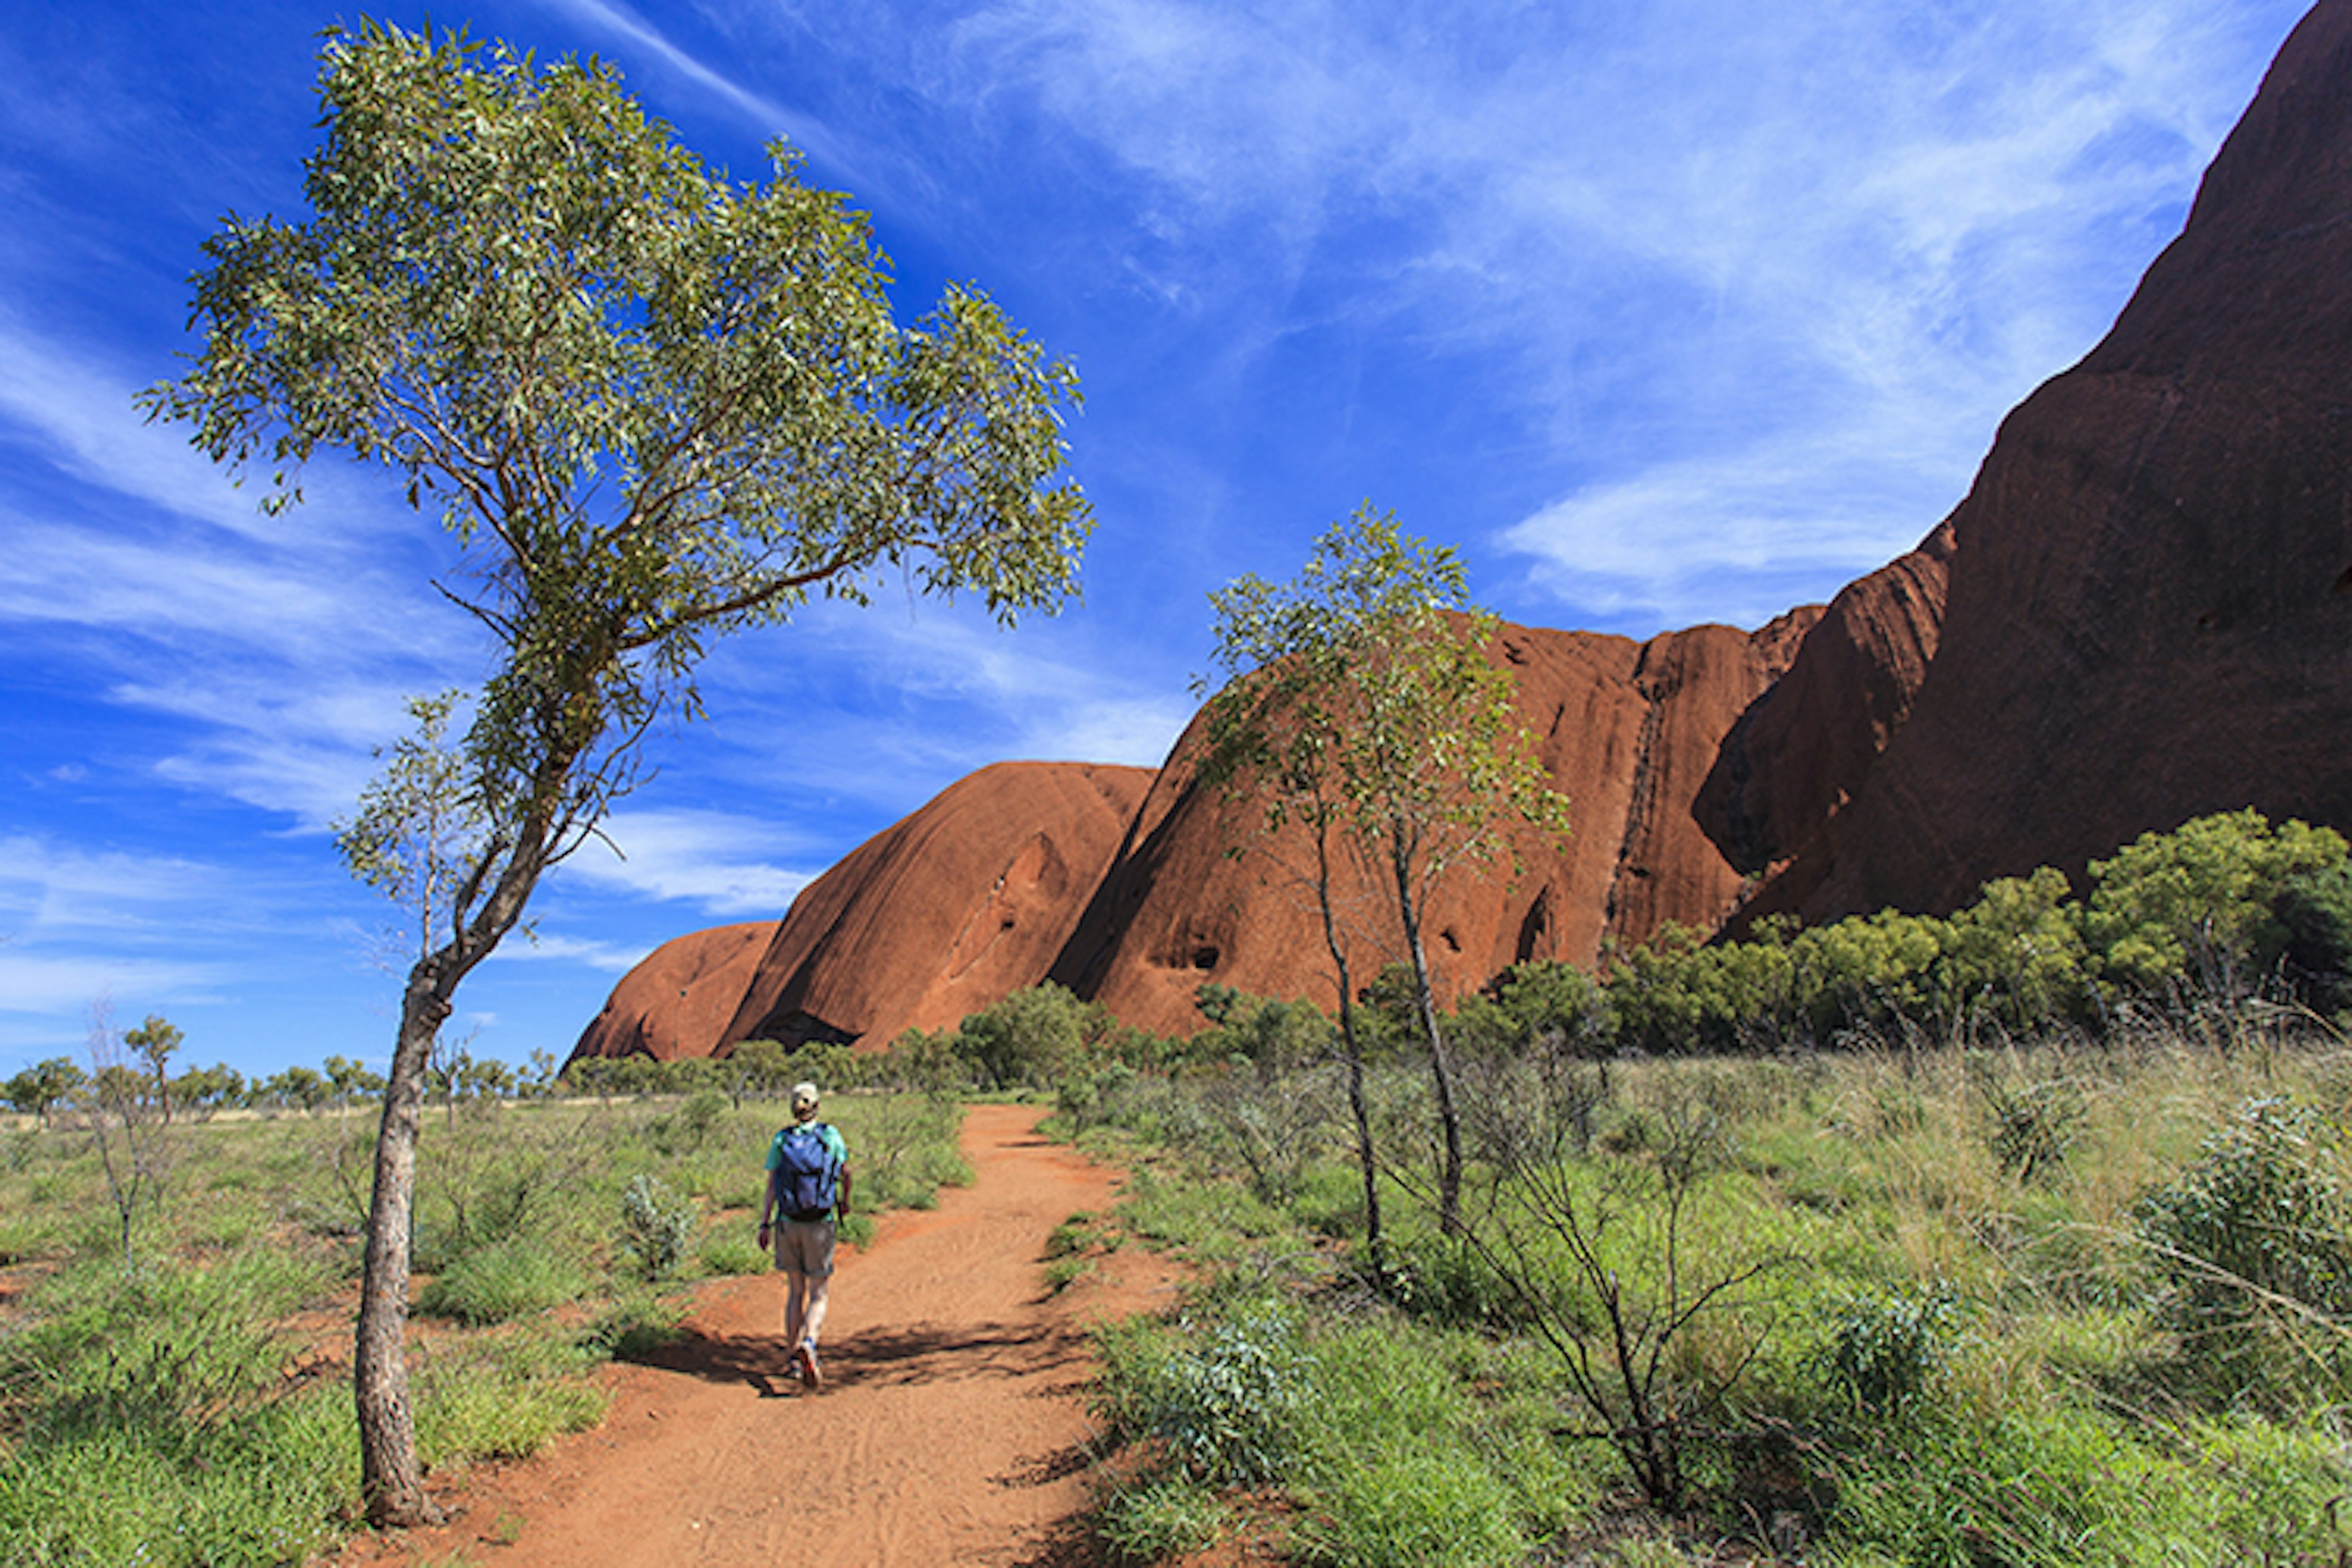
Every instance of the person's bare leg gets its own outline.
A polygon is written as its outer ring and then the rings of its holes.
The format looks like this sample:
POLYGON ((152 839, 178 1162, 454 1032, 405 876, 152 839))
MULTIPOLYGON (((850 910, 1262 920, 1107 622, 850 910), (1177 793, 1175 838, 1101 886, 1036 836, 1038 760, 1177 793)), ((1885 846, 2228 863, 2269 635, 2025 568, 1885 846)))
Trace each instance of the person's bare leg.
MULTIPOLYGON (((788 1271, 788 1292, 784 1322, 784 1335, 787 1344, 795 1355, 803 1341, 805 1315, 804 1298, 811 1283, 807 1276, 796 1270, 788 1271)), ((821 1287, 824 1281, 816 1281, 821 1287)))
POLYGON ((830 1277, 811 1277, 808 1281, 808 1297, 796 1342, 814 1348, 828 1305, 830 1277))

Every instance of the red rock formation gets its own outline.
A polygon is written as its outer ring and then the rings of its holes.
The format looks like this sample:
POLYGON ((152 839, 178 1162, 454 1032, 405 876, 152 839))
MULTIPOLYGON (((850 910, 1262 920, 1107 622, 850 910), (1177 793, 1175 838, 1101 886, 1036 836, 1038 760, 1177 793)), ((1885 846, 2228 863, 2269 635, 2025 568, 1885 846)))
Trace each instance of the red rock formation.
MULTIPOLYGON (((1806 609, 1754 634, 1709 626, 1636 643, 1622 637, 1505 626, 1492 651, 1517 677, 1519 710, 1539 741, 1541 760, 1570 803, 1574 829, 1563 844, 1521 836, 1517 873, 1507 859, 1483 871, 1472 867, 1441 885, 1426 922, 1430 956, 1448 994, 1476 987, 1523 957, 1559 957, 1590 963, 1607 940, 1640 941, 1667 919, 1712 928, 1738 891, 1742 879, 1694 822, 1690 805, 1730 725, 1786 668, 1818 609, 1806 609)), ((1276 997, 1335 1001, 1302 837, 1295 832, 1266 840, 1258 806, 1199 788, 1188 763, 1196 737, 1189 732, 1157 782, 1053 977, 1142 1028, 1187 1035, 1200 1026, 1193 994, 1206 981, 1276 997)), ((1369 940, 1355 962, 1363 979, 1402 950, 1383 900, 1351 867, 1339 879, 1341 904, 1369 940)))
MULTIPOLYGON (((1735 868, 1750 874, 1775 870, 1800 858, 1808 872, 1824 858, 1818 853, 1831 820, 1843 809, 1906 718, 1938 644, 1954 535, 1948 521, 1909 554, 1843 588, 1808 633, 1787 675, 1766 690, 1729 731, 1694 805, 1697 821, 1735 868)), ((1802 875, 1781 874, 1743 916, 1792 906, 1802 875)))
POLYGON ((2352 826, 2352 2, 2324 0, 2297 27, 2204 180, 2184 233, 2159 258, 2103 343, 2011 415, 1952 524, 1957 539, 1941 641, 1906 721, 1822 843, 1790 868, 1797 907, 1814 919, 1885 906, 1942 910, 1967 900, 1985 879, 2051 862, 2074 869, 2127 839, 2211 810, 2253 805, 2269 814, 2352 826))
POLYGON ((1153 775, 1150 770, 1075 763, 1003 763, 972 773, 853 852, 800 894, 712 1047, 750 1038, 857 1040, 880 1049, 908 1027, 942 1028, 1044 976, 1112 858, 1153 775))
POLYGON ((572 1058, 646 1055, 663 1061, 711 1055, 780 930, 780 922, 771 921, 694 932, 666 943, 625 975, 573 1049, 572 1058))

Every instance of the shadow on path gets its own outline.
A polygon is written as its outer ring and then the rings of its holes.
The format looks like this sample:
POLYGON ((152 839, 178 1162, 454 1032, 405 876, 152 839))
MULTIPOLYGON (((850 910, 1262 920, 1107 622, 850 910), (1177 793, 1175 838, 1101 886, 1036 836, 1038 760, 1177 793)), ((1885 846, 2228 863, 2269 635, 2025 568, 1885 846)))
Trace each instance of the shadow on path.
MULTIPOLYGON (((992 1378, 1017 1380, 1079 1364, 1087 1351, 1087 1335, 1069 1328, 998 1323, 952 1327, 920 1324, 893 1329, 868 1329, 826 1343, 822 1352, 827 1384, 835 1388, 992 1378)), ((749 1384, 765 1397, 778 1397, 798 1387, 782 1336, 726 1336, 688 1327, 671 1342, 631 1357, 636 1363, 721 1384, 749 1384)))

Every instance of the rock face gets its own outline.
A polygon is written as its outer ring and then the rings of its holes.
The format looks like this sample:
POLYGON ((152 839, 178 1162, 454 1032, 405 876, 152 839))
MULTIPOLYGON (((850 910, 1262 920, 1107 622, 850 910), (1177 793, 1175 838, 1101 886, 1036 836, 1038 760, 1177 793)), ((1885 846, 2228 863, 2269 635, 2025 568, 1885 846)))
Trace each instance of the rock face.
POLYGON ((862 1040, 882 1047, 908 1028, 944 1028, 1043 975, 1063 945, 1088 893, 1098 883, 1153 775, 1150 770, 1085 764, 1008 763, 989 767, 953 784, 915 814, 870 840, 801 894, 726 1032, 726 1038, 862 1040))
POLYGON ((625 975, 572 1051, 573 1058, 642 1055, 664 1061, 709 1055, 756 977, 782 922, 769 921, 694 932, 666 943, 625 975))
POLYGON ((1697 822, 1735 868, 1749 874, 1777 873, 1764 897, 1740 911, 1753 916, 1789 899, 1804 874, 1822 862, 1824 835, 1905 721, 1938 645, 1954 539, 1948 521, 1910 553, 1843 589, 1808 633, 1786 676, 1768 689, 1731 727, 1693 806, 1697 822))
MULTIPOLYGON (((2160 257, 2104 342, 2009 416, 1968 498, 1916 550, 1847 587, 1828 607, 1798 610, 1754 634, 1707 626, 1648 640, 1506 626, 1493 643, 1575 825, 1564 843, 1521 837, 1516 858, 1444 884, 1424 923, 1442 988, 1456 994, 1530 956, 1588 962, 1671 921, 1710 930, 1783 910, 1819 920, 1883 908, 1948 910, 1990 879, 2053 863, 2074 870, 2143 832, 2241 805, 2352 828, 2352 0, 2323 0, 2297 28, 2207 175, 2183 235, 2160 257)), ((907 1026, 945 1027, 1013 991, 1051 977, 1150 1030, 1190 1033, 1202 982, 1329 1005, 1332 985, 1301 839, 1263 837, 1258 807, 1196 786, 1189 734, 1162 770, 1011 763, 978 773, 860 848, 803 892, 780 928, 732 928, 670 943, 623 983, 580 1051, 693 1054, 748 1037, 853 1039, 878 1049, 907 1026)), ((1364 979, 1399 948, 1361 873, 1344 867, 1337 879, 1364 979)))
POLYGON ((2133 837, 2209 811, 2253 805, 2272 816, 2352 824, 2352 3, 2326 0, 2299 25, 2206 176, 2183 234, 2158 258, 2105 342, 2012 413, 1950 526, 1955 538, 1942 637, 1906 718, 1823 837, 1798 852, 1769 900, 1816 919, 1893 905, 1933 911, 1968 901, 1984 880, 2053 862, 2074 870, 2133 837))
MULTIPOLYGON (((1300 844, 1260 834, 1258 808, 1195 785, 1189 733, 1161 771, 1025 763, 982 769, 864 845, 803 892, 750 972, 730 967, 736 1004, 715 1026, 708 1005, 677 1021, 643 1016, 646 1002, 677 989, 666 975, 674 942, 625 980, 574 1054, 715 1054, 745 1038, 851 1041, 879 1049, 908 1027, 946 1028, 1010 993, 1051 978, 1152 1031, 1187 1034, 1199 1026, 1194 991, 1211 980, 1265 995, 1333 1000, 1317 907, 1296 876, 1300 844)), ((1667 920, 1711 929, 1732 906, 1744 879, 1694 820, 1691 805, 1733 724, 1790 667, 1820 610, 1807 608, 1754 633, 1707 626, 1648 640, 1505 626, 1490 650, 1517 679, 1517 702, 1558 787, 1570 796, 1574 829, 1563 842, 1525 833, 1509 857, 1447 881, 1427 916, 1429 953, 1448 995, 1476 986, 1524 957, 1591 961, 1608 941, 1640 942, 1667 920)), ((1365 938, 1355 961, 1364 980, 1402 952, 1380 896, 1350 864, 1339 878, 1344 913, 1365 938)))
MULTIPOLYGON (((1636 643, 1623 637, 1504 626, 1490 652, 1517 677, 1518 706, 1554 783, 1570 799, 1574 828, 1562 843, 1521 837, 1517 874, 1507 857, 1443 883, 1424 921, 1427 950, 1441 985, 1449 994, 1481 985, 1512 963, 1536 956, 1591 963, 1607 940, 1640 941, 1667 919, 1712 928, 1729 908, 1742 879, 1692 820, 1691 804, 1728 727, 1787 668, 1817 610, 1802 610, 1755 634, 1709 626, 1636 643)), ((1190 762, 1197 739, 1189 732, 1160 775, 1052 977, 1142 1028, 1188 1035, 1200 1026, 1193 993, 1209 981, 1266 995, 1336 1003, 1317 902, 1304 870, 1313 862, 1309 841, 1295 830, 1270 840, 1260 832, 1261 808, 1197 786, 1190 762)), ((1359 983, 1404 952, 1385 900, 1351 862, 1335 875, 1336 903, 1365 939, 1352 961, 1359 983)))
MULTIPOLYGON (((1033 763, 995 764, 959 781, 916 812, 866 842, 801 892, 784 921, 754 929, 766 934, 748 961, 712 983, 713 1005, 676 1026, 607 1029, 602 1016, 575 1047, 574 1058, 648 1049, 656 1038, 678 1037, 686 1055, 719 1055, 743 1039, 859 1041, 880 1049, 908 1027, 941 1028, 1043 977, 1057 955, 1090 892, 1100 880, 1153 776, 1151 770, 1088 764, 1033 763)), ((625 1011, 623 998, 662 994, 658 982, 639 980, 689 937, 661 949, 623 981, 605 1016, 625 1011)))

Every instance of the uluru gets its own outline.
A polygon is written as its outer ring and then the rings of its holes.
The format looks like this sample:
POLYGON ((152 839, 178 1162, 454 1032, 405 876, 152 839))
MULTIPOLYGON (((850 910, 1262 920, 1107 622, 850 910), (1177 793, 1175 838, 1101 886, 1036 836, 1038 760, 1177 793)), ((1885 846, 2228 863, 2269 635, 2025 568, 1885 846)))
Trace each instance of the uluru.
MULTIPOLYGON (((1517 680, 1517 705, 1573 815, 1573 832, 1444 888, 1430 921, 1442 988, 1458 995, 1528 957, 1590 963, 1673 922, 1711 932, 1769 911, 1821 920, 1886 907, 1948 912, 1990 879, 2052 863, 2074 872, 2138 834, 2237 805, 2352 828, 2352 6, 2326 4, 2304 18, 2206 174, 2183 231, 2158 257, 2103 341, 2003 420, 1971 488, 1945 520, 1920 519, 1920 545, 1834 595, 1750 630, 1706 625, 1642 639, 1506 624, 1488 650, 1517 680)), ((963 780, 856 850, 801 894, 752 963, 743 928, 681 939, 625 980, 574 1054, 719 1055, 746 1037, 824 1038, 880 1049, 906 1027, 940 1028, 1015 990, 1053 979, 1141 1028, 1189 1034, 1202 982, 1330 1005, 1307 907, 1271 856, 1231 854, 1254 831, 1252 808, 1196 786, 1190 731, 1158 771, 1072 763, 999 764, 963 780)))

